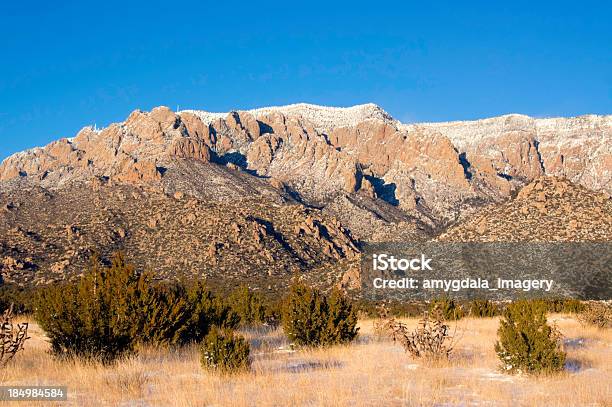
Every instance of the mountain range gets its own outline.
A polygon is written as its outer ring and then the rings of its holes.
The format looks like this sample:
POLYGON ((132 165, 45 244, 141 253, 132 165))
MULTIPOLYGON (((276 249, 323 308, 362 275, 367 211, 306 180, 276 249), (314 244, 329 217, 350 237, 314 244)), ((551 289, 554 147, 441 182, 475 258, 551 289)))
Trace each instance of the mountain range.
POLYGON ((481 241, 610 241, 612 234, 612 116, 589 115, 572 118, 537 119, 515 114, 480 120, 439 123, 402 124, 377 105, 369 104, 343 108, 300 104, 218 114, 193 109, 177 112, 161 106, 149 112, 133 111, 125 121, 100 129, 85 126, 77 135, 10 156, 0 165, 0 263, 3 281, 25 285, 42 284, 79 275, 94 252, 106 258, 114 251, 123 250, 130 259, 164 279, 194 274, 225 285, 234 285, 247 281, 258 288, 272 290, 284 285, 295 272, 314 283, 327 286, 351 279, 363 242, 446 240, 481 241))

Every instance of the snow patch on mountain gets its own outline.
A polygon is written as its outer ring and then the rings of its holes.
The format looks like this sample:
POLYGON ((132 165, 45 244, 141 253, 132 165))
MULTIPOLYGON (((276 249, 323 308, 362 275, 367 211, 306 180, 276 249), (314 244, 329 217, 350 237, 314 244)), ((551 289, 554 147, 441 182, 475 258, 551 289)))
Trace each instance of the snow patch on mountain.
POLYGON ((410 131, 418 127, 430 129, 439 132, 449 138, 459 150, 464 151, 472 144, 480 142, 484 139, 501 137, 509 132, 528 132, 534 135, 536 139, 553 139, 579 143, 586 138, 597 137, 611 138, 612 132, 612 115, 587 115, 565 118, 560 117, 550 118, 535 118, 520 114, 509 114, 496 117, 469 121, 431 122, 432 123, 402 124, 398 125, 400 129, 410 131))
MULTIPOLYGON (((275 106, 259 108, 245 111, 250 113, 257 118, 271 113, 278 112, 288 116, 300 116, 310 122, 319 130, 328 130, 333 128, 353 126, 366 120, 375 119, 400 124, 392 116, 377 105, 372 103, 357 105, 349 107, 332 107, 303 103, 281 106, 275 106)), ((184 110, 177 113, 191 113, 196 115, 203 121, 208 124, 217 119, 226 117, 228 113, 213 113, 200 110, 184 110)))

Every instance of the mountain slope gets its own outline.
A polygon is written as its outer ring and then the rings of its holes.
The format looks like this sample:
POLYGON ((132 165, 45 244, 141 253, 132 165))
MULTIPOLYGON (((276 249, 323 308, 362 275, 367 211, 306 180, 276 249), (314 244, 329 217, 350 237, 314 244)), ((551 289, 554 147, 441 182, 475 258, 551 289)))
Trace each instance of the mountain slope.
POLYGON ((558 242, 569 241, 592 242, 612 242, 612 200, 605 194, 591 191, 581 186, 575 185, 563 178, 551 177, 541 177, 522 189, 515 198, 502 204, 485 208, 468 220, 452 227, 436 238, 440 241, 487 242, 558 242))
POLYGON ((107 259, 114 251, 124 251, 128 258, 140 266, 154 271, 159 278, 204 276, 214 281, 237 284, 245 279, 260 286, 275 286, 280 282, 287 283, 292 273, 321 269, 329 275, 340 262, 355 258, 359 249, 349 233, 336 219, 325 216, 315 209, 308 209, 297 203, 277 203, 255 196, 232 201, 193 198, 178 191, 171 196, 152 188, 141 188, 125 184, 118 185, 106 182, 84 184, 76 182, 54 191, 25 185, 9 194, 0 191, 0 202, 4 202, 0 220, 0 256, 4 281, 22 284, 38 284, 72 277, 81 273, 94 252, 107 259))

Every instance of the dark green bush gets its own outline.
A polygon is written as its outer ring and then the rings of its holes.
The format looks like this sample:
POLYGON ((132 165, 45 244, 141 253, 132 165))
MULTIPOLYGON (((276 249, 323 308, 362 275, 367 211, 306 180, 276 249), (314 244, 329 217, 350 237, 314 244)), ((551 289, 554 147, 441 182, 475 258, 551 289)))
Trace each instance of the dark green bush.
POLYGON ((53 353, 58 355, 100 360, 106 363, 133 351, 138 343, 142 343, 157 346, 172 346, 201 341, 214 325, 231 329, 239 323, 239 317, 221 298, 217 297, 199 281, 192 284, 188 288, 183 284, 153 284, 150 274, 137 272, 134 266, 127 263, 120 253, 113 257, 111 267, 101 266, 98 259, 92 259, 92 264, 77 284, 64 284, 47 287, 37 296, 35 317, 50 339, 53 353))
POLYGON ((240 323, 244 325, 265 324, 272 323, 275 319, 275 317, 264 299, 260 294, 250 291, 247 286, 243 285, 230 294, 229 303, 232 309, 240 318, 240 323))
POLYGON ((205 369, 223 373, 234 373, 248 370, 250 366, 250 362, 249 358, 250 348, 248 343, 243 337, 236 335, 230 330, 213 327, 203 340, 200 350, 201 356, 201 364, 205 369))
POLYGON ((548 312, 563 313, 579 313, 584 310, 585 306, 580 300, 567 298, 549 298, 549 299, 538 300, 544 303, 548 312))
POLYGON ((191 306, 191 317, 188 322, 187 326, 183 332, 181 341, 182 343, 199 342, 205 337, 213 326, 217 326, 226 329, 232 329, 238 326, 240 322, 240 318, 222 298, 214 295, 211 291, 207 289, 203 282, 197 280, 187 291, 187 301, 191 306))
POLYGON ((30 314, 34 311, 33 300, 35 296, 35 290, 17 286, 10 284, 0 286, 0 313, 4 312, 7 309, 13 304, 13 311, 15 315, 24 314, 30 314))
POLYGON ((542 302, 521 300, 508 305, 503 314, 498 331, 498 341, 495 345, 495 350, 502 363, 502 368, 509 373, 524 372, 524 373, 553 372, 561 370, 564 365, 566 354, 560 349, 560 333, 554 328, 547 324, 546 315, 546 307, 542 302))
POLYGON ((352 341, 357 335, 359 330, 356 327, 358 319, 357 314, 349 300, 340 290, 333 290, 329 297, 327 297, 327 306, 328 310, 327 325, 323 337, 323 343, 330 344, 339 344, 352 341))
POLYGON ((133 315, 136 322, 134 334, 140 342, 158 346, 174 346, 197 342, 201 342, 213 326, 232 329, 238 325, 240 318, 222 298, 213 294, 201 280, 187 283, 161 284, 151 287, 147 290, 142 290, 142 294, 135 305, 133 315))
POLYGON ((133 266, 126 263, 122 255, 116 255, 113 259, 110 267, 102 267, 95 258, 90 269, 86 272, 77 285, 55 285, 42 290, 37 298, 35 316, 39 324, 50 339, 52 352, 57 355, 96 359, 106 363, 132 351, 136 341, 134 334, 134 310, 141 291, 147 287, 149 278, 146 274, 136 272, 133 266))
POLYGON ((319 290, 311 288, 303 284, 299 283, 292 286, 283 306, 282 317, 284 332, 293 344, 305 346, 322 346, 350 342, 358 335, 357 320, 357 314, 351 303, 337 290, 333 292, 329 298, 323 295, 319 290))
POLYGON ((481 300, 477 299, 473 300, 469 303, 469 315, 473 317, 478 317, 483 318, 496 316, 500 314, 500 309, 496 304, 491 301, 487 300, 481 300))
POLYGON ((447 297, 443 297, 438 299, 433 300, 430 304, 429 310, 430 312, 434 311, 439 312, 440 317, 445 320, 457 320, 461 319, 464 315, 463 309, 454 299, 447 297))
POLYGON ((190 327, 193 306, 188 301, 185 288, 177 284, 161 284, 156 286, 149 285, 141 290, 140 295, 135 298, 134 306, 131 312, 135 321, 133 335, 139 342, 156 346, 170 346, 179 345, 183 343, 190 327))

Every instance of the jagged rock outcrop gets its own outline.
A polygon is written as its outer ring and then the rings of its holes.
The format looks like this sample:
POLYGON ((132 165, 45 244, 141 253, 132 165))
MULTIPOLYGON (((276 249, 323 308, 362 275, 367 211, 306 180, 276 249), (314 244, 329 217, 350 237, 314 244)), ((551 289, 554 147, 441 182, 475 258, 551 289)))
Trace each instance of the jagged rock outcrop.
MULTIPOLYGON (((406 216, 440 228, 486 204, 505 200, 524 185, 542 175, 562 175, 591 189, 612 192, 612 118, 608 116, 587 116, 570 119, 533 119, 525 116, 511 115, 477 121, 406 125, 401 124, 377 106, 371 104, 342 109, 302 104, 220 114, 186 110, 177 114, 162 106, 148 113, 135 110, 124 123, 114 124, 100 131, 85 127, 73 140, 63 139, 44 148, 35 149, 9 157, 0 167, 0 181, 26 176, 49 188, 70 180, 104 177, 120 182, 161 184, 167 189, 163 174, 176 172, 177 158, 225 164, 231 168, 244 170, 278 185, 282 183, 284 191, 308 204, 323 207, 339 200, 343 196, 357 194, 372 200, 374 212, 384 210, 383 202, 399 208, 406 216)), ((374 231, 370 230, 362 236, 369 239, 374 231)))
POLYGON ((530 180, 542 174, 556 176, 561 176, 590 189, 612 192, 612 116, 588 115, 570 118, 557 118, 537 119, 522 115, 516 114, 474 121, 422 124, 404 127, 425 127, 439 132, 449 138, 460 152, 466 152, 466 160, 477 168, 490 168, 490 172, 496 172, 509 179, 530 180))
POLYGON ((83 129, 72 139, 62 139, 42 148, 37 148, 13 155, 3 162, 0 168, 0 180, 8 180, 18 177, 38 179, 40 185, 52 188, 67 182, 85 180, 95 177, 104 177, 120 182, 137 183, 160 182, 162 177, 165 163, 169 162, 172 157, 193 159, 203 161, 211 161, 211 152, 205 140, 196 135, 192 137, 188 133, 185 126, 177 115, 165 107, 153 109, 150 113, 138 111, 133 112, 124 123, 114 124, 100 131, 88 127, 83 129))

